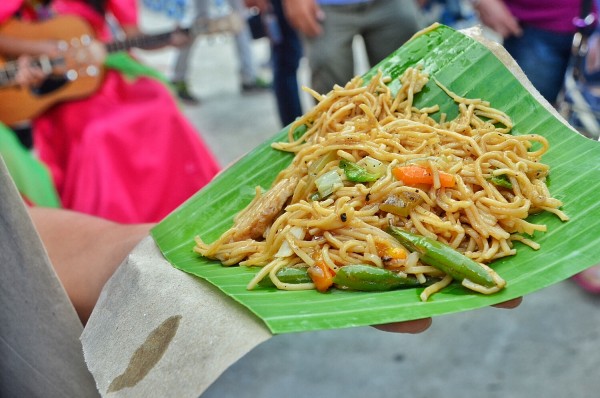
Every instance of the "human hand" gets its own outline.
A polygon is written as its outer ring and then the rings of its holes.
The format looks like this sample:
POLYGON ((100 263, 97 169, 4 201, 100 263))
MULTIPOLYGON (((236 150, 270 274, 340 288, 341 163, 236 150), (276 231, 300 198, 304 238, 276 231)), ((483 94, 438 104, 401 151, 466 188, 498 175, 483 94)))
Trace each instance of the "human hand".
POLYGON ((479 14, 479 19, 486 25, 505 38, 512 36, 520 36, 522 31, 518 21, 512 14, 508 8, 502 0, 480 0, 475 3, 474 7, 479 14))
POLYGON ((319 36, 322 32, 322 28, 320 23, 325 17, 324 13, 321 8, 317 5, 316 0, 284 0, 283 3, 284 12, 291 26, 308 37, 314 37, 319 36))
POLYGON ((46 74, 41 68, 37 67, 33 61, 32 57, 23 55, 19 57, 17 61, 18 68, 17 73, 15 77, 15 81, 19 86, 24 87, 34 87, 42 83, 46 76, 46 74))
MULTIPOLYGON (((424 318, 422 319, 378 325, 373 325, 374 328, 383 331, 397 333, 405 333, 414 334, 423 332, 431 326, 432 322, 432 318, 424 318)), ((521 297, 492 306, 498 308, 509 309, 516 308, 522 301, 521 297)))
POLYGON ((415 334, 423 332, 431 326, 432 322, 432 318, 425 318, 421 319, 408 321, 377 325, 373 325, 373 327, 379 330, 388 332, 399 333, 404 333, 415 334))
POLYGON ((267 11, 270 7, 270 1, 268 0, 245 0, 244 2, 246 6, 246 7, 250 8, 254 7, 258 8, 261 12, 263 12, 267 11))
POLYGON ((585 63, 585 67, 586 73, 591 74, 600 71, 600 33, 595 33, 588 39, 588 52, 586 56, 585 63))

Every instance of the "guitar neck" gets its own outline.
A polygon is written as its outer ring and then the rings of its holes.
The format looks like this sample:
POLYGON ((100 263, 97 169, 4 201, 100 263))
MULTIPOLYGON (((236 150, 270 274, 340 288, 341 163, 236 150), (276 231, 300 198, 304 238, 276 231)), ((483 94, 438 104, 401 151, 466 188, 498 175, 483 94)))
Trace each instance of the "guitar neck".
MULTIPOLYGON (((172 35, 176 31, 170 31, 162 33, 149 35, 142 35, 118 41, 112 42, 106 45, 106 50, 110 53, 120 51, 128 50, 132 48, 137 48, 146 49, 165 45, 169 43, 172 35)), ((176 32, 181 32, 184 34, 189 34, 189 29, 180 29, 176 32)))
POLYGON ((6 63, 0 70, 0 87, 6 87, 14 84, 18 70, 18 65, 16 61, 12 61, 6 63))
POLYGON ((132 48, 150 49, 169 44, 173 33, 180 33, 194 37, 198 35, 227 32, 237 32, 241 31, 244 22, 233 13, 223 17, 212 19, 198 19, 190 27, 173 30, 164 33, 143 35, 113 42, 106 45, 107 52, 112 52, 128 50, 132 48))

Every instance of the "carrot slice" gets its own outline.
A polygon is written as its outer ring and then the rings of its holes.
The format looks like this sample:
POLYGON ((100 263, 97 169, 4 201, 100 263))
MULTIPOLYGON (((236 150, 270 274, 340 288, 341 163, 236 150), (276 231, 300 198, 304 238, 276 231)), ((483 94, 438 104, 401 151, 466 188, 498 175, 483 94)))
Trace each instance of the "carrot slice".
MULTIPOLYGON (((418 166, 397 166, 392 171, 395 178, 402 181, 407 185, 414 186, 421 184, 433 185, 434 181, 434 176, 432 172, 429 168, 418 166)), ((438 171, 441 187, 445 187, 450 188, 455 186, 455 180, 453 175, 440 171, 438 171)))
POLYGON ((334 272, 326 265, 324 261, 320 260, 321 261, 316 261, 314 266, 309 267, 308 274, 313 282, 316 289, 320 292, 324 292, 328 290, 333 284, 334 272))

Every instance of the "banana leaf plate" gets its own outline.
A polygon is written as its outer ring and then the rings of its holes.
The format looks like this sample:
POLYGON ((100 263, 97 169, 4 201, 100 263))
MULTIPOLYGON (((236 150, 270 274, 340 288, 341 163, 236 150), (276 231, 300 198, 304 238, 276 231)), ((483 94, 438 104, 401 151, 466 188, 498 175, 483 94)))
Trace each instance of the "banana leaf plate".
MULTIPOLYGON (((536 251, 516 242, 517 254, 494 262, 492 266, 507 282, 507 287, 500 292, 489 296, 474 293, 455 283, 425 302, 418 300, 422 288, 374 293, 339 291, 324 294, 313 291, 279 291, 267 288, 249 291, 245 287, 257 270, 246 267, 224 267, 193 253, 194 236, 199 235, 207 242, 213 241, 233 223, 232 217, 253 199, 256 185, 268 188, 278 172, 291 162, 291 155, 270 148, 270 142, 287 140, 286 129, 255 149, 215 178, 211 183, 177 209, 154 228, 152 234, 163 255, 174 267, 197 276, 215 285, 226 295, 240 303, 261 319, 274 334, 351 327, 418 319, 480 308, 525 295, 564 280, 600 261, 600 144, 577 133, 558 118, 529 91, 487 46, 469 36, 439 24, 415 37, 365 75, 365 81, 379 69, 396 79, 407 67, 421 64, 428 73, 458 95, 471 98, 482 98, 490 101, 492 106, 506 112, 514 121, 513 134, 537 133, 546 136, 552 147, 542 160, 551 166, 550 190, 553 196, 564 201, 563 209, 571 218, 563 223, 554 215, 547 213, 531 216, 531 221, 547 224, 548 232, 537 234, 532 238, 542 246, 536 251)), ((451 115, 457 111, 451 99, 438 88, 432 79, 416 99, 417 106, 440 104, 443 111, 451 115)), ((391 85, 400 85, 395 79, 391 85)))

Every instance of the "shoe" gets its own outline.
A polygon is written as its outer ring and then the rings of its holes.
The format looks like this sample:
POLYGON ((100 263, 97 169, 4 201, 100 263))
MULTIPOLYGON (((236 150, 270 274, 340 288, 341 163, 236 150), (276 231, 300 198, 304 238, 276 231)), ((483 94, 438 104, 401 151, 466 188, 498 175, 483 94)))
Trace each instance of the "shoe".
POLYGON ((271 83, 268 82, 260 78, 255 78, 257 79, 253 82, 249 83, 242 83, 241 88, 242 92, 246 93, 266 91, 271 89, 271 83))
POLYGON ((186 82, 182 81, 177 82, 172 82, 172 84, 178 97, 183 101, 191 105, 196 105, 200 103, 200 100, 191 94, 187 86, 186 82))

